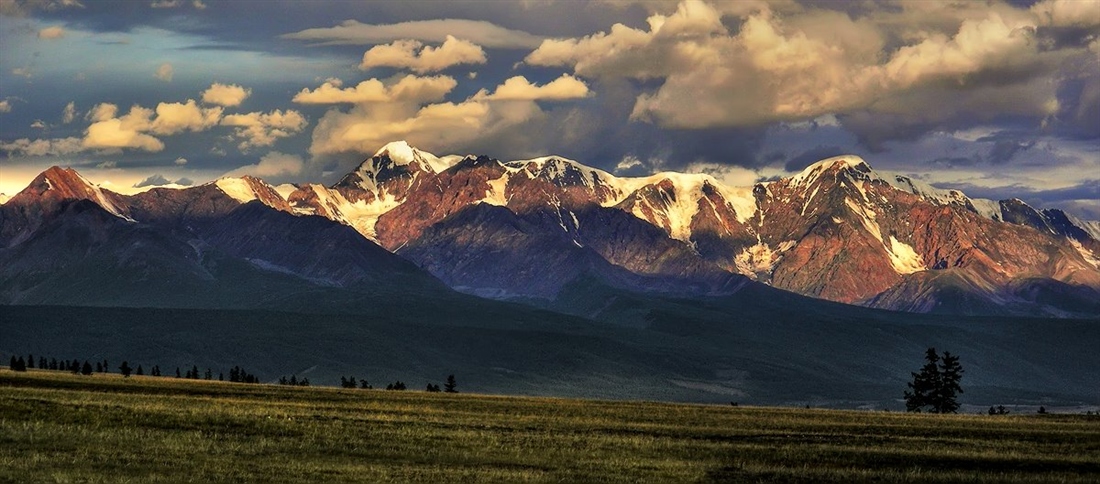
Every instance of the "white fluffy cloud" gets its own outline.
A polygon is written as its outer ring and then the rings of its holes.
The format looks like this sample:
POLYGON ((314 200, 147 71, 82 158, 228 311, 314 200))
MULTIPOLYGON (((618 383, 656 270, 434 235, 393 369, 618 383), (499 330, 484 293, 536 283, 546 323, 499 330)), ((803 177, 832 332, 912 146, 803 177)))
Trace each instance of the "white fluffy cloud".
POLYGON ((63 110, 62 115, 62 120, 63 124, 68 124, 74 121, 77 114, 75 106, 75 102, 69 102, 63 110))
POLYGON ((375 46, 365 52, 359 68, 365 70, 375 67, 391 67, 408 69, 421 74, 440 71, 456 65, 467 64, 484 64, 488 59, 480 46, 465 40, 458 39, 451 35, 447 35, 443 43, 438 47, 424 46, 422 42, 415 40, 399 40, 389 44, 375 46))
MULTIPOLYGON (((1058 83, 1048 81, 1044 87, 1031 81, 1076 52, 1042 49, 1035 35, 1038 15, 1001 5, 979 10, 966 5, 933 8, 921 2, 901 3, 900 12, 851 16, 835 11, 793 7, 781 17, 766 4, 742 5, 731 15, 699 0, 685 0, 671 13, 650 15, 647 30, 616 24, 610 30, 579 38, 546 40, 524 60, 531 65, 568 67, 578 76, 645 80, 658 86, 637 96, 631 118, 676 128, 699 128, 717 126, 759 126, 770 122, 808 119, 831 113, 884 112, 903 117, 927 118, 929 99, 949 100, 937 108, 950 116, 965 108, 985 113, 1009 112, 1041 116, 1051 114, 1058 83), (1037 87, 1016 106, 1003 105, 1022 86, 1037 87), (722 22, 734 15, 740 23, 732 33, 722 22), (905 30, 898 25, 920 25, 918 30, 905 30)), ((1054 1, 1049 9, 1052 23, 1081 24, 1079 12, 1054 1)))
MULTIPOLYGON (((88 149, 115 150, 128 148, 154 152, 164 150, 164 144, 158 139, 144 132, 152 128, 152 117, 154 112, 149 109, 134 105, 126 115, 119 117, 112 117, 95 121, 87 129, 81 146, 88 149)), ((109 107, 100 108, 98 105, 96 111, 102 116, 110 111, 109 107)))
POLYGON ((81 138, 71 137, 66 138, 54 139, 43 139, 31 140, 27 138, 22 138, 8 143, 0 142, 0 150, 9 154, 9 156, 59 156, 66 155, 78 152, 83 149, 81 138))
POLYGON ((1045 0, 1032 6, 1031 11, 1037 15, 1043 25, 1071 27, 1095 27, 1100 26, 1100 6, 1093 0, 1045 0))
POLYGON ((173 78, 174 74, 174 70, 173 66, 169 63, 164 63, 159 65, 154 74, 154 77, 162 81, 171 82, 173 78))
POLYGON ((251 89, 247 89, 238 85, 214 83, 202 93, 202 102, 208 104, 214 104, 227 107, 238 106, 251 95, 251 89))
POLYGON ((227 173, 223 176, 237 177, 249 175, 269 180, 276 177, 300 174, 304 166, 304 162, 301 157, 274 151, 263 156, 256 164, 248 165, 238 168, 227 173))
POLYGON ((149 128, 154 133, 160 135, 173 135, 184 131, 199 132, 216 125, 220 122, 223 110, 219 107, 211 108, 200 108, 194 100, 189 100, 185 103, 159 103, 156 109, 156 116, 149 128))
POLYGON ((37 35, 39 39, 45 39, 50 40, 55 39, 59 39, 65 36, 65 32, 63 28, 59 26, 51 26, 39 30, 37 35))
POLYGON ((589 94, 589 90, 586 84, 572 76, 566 74, 542 86, 535 85, 522 76, 516 76, 508 79, 490 94, 484 90, 475 95, 474 99, 505 101, 563 100, 582 98, 589 94))
POLYGON ((10 112, 12 108, 11 105, 10 101, 6 99, 2 99, 4 100, 0 100, 0 113, 6 113, 10 112))
POLYGON ((304 116, 299 112, 294 110, 274 110, 268 113, 255 112, 244 114, 233 114, 225 116, 220 123, 224 126, 234 127, 234 137, 241 139, 237 147, 242 151, 247 151, 252 148, 272 145, 277 139, 291 136, 301 131, 308 123, 304 116))
POLYGON ((282 35, 283 38, 307 41, 322 45, 368 45, 404 39, 413 39, 425 42, 438 43, 444 42, 448 36, 454 36, 490 48, 532 48, 538 46, 542 38, 526 32, 504 28, 490 22, 460 19, 438 19, 375 25, 361 23, 355 20, 347 20, 335 27, 309 29, 294 33, 282 35))
POLYGON ((294 96, 293 102, 304 104, 379 103, 402 102, 427 102, 440 100, 457 86, 457 82, 449 76, 433 76, 423 77, 408 75, 388 85, 379 79, 371 79, 361 82, 354 87, 340 89, 342 83, 338 80, 329 80, 314 90, 304 89, 294 96))

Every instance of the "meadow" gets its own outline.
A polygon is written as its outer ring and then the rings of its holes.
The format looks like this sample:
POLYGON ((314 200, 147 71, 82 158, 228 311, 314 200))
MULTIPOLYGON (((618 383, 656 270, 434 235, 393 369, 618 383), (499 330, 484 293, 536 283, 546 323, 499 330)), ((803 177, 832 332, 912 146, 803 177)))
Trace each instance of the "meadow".
POLYGON ((241 384, 106 374, 83 376, 47 371, 12 372, 0 369, 0 482, 370 482, 387 481, 462 482, 1100 482, 1100 417, 1081 415, 948 415, 545 398, 241 384))

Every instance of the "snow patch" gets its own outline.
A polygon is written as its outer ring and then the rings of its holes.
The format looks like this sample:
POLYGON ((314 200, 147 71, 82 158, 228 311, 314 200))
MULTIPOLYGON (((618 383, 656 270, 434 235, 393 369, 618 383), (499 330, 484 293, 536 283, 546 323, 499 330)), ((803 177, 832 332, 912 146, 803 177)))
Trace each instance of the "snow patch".
POLYGON ((376 152, 374 157, 378 157, 386 154, 396 165, 406 165, 412 163, 416 158, 416 150, 409 145, 406 141, 401 140, 388 143, 376 152))
POLYGON ((891 261, 891 263, 898 274, 909 274, 926 270, 927 269, 921 256, 915 252, 912 247, 900 241, 892 235, 890 237, 890 246, 886 249, 891 261))
POLYGON ((256 194, 248 182, 241 178, 232 178, 228 177, 219 179, 214 182, 217 187, 225 194, 243 204, 258 198, 256 194))
POLYGON ((1100 270, 1100 257, 1087 249, 1079 242, 1071 238, 1066 238, 1074 248, 1085 260, 1085 261, 1100 270))
POLYGON ((506 206, 508 201, 506 197, 506 191, 508 183, 510 180, 510 173, 506 173, 499 178, 488 181, 489 187, 484 198, 478 201, 488 204, 499 206, 506 206))

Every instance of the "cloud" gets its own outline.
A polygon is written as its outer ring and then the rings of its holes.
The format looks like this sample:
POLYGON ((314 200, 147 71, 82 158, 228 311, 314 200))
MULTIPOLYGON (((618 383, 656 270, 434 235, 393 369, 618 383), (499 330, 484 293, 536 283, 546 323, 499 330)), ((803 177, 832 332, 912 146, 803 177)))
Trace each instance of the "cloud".
POLYGON ((347 20, 337 26, 328 28, 313 28, 283 35, 282 38, 306 41, 321 45, 363 45, 376 44, 404 39, 411 39, 433 43, 444 43, 449 35, 466 40, 485 47, 510 49, 521 48, 533 48, 539 45, 542 38, 523 31, 507 29, 486 21, 455 19, 440 19, 403 22, 392 24, 364 24, 354 20, 347 20))
POLYGON ((65 36, 65 32, 63 28, 59 26, 51 26, 39 30, 37 35, 39 39, 49 39, 47 40, 59 39, 65 36))
POLYGON ((230 85, 215 83, 202 93, 202 102, 208 104, 215 104, 228 107, 237 106, 241 104, 251 93, 251 89, 247 89, 237 85, 230 85))
POLYGON ((301 173, 305 164, 302 158, 296 155, 285 154, 277 151, 272 151, 265 155, 255 164, 243 166, 227 173, 223 176, 232 177, 238 177, 248 175, 264 178, 265 180, 278 177, 284 177, 301 173))
POLYGON ((543 100, 562 100, 582 98, 589 94, 589 89, 585 83, 565 73, 561 77, 542 86, 535 85, 522 76, 516 76, 508 79, 490 94, 485 91, 480 92, 473 98, 478 99, 504 101, 522 100, 526 101, 543 100))
POLYGON ((306 119, 300 112, 293 110, 274 110, 268 113, 255 112, 244 114, 233 114, 225 116, 220 123, 224 126, 235 127, 234 136, 241 140, 237 147, 243 152, 256 147, 270 146, 279 138, 289 137, 301 131, 308 124, 306 119))
POLYGON ((440 100, 457 86, 457 82, 449 76, 436 76, 422 77, 407 75, 387 86, 384 82, 377 79, 371 79, 361 82, 357 86, 341 89, 339 80, 329 80, 313 91, 305 88, 293 97, 292 102, 304 104, 377 103, 402 102, 426 102, 440 100))
POLYGON ((33 77, 33 73, 29 67, 25 66, 21 67, 12 68, 11 73, 16 76, 23 77, 29 79, 33 77))
POLYGON ((202 0, 193 0, 192 5, 195 9, 200 10, 204 10, 208 7, 207 6, 202 0))
POLYGON ((108 161, 105 161, 97 164, 94 166, 98 169, 113 169, 117 168, 117 162, 112 160, 108 161))
POLYGON ((128 114, 119 118, 113 117, 95 122, 87 128, 83 142, 83 147, 90 149, 113 150, 126 148, 137 149, 152 152, 157 152, 164 149, 164 144, 158 139, 142 132, 151 128, 153 111, 143 107, 134 105, 128 114))
POLYGON ((10 101, 6 99, 2 100, 0 100, 0 113, 6 113, 11 112, 12 109, 10 101))
POLYGON ((1039 17, 1041 24, 1058 27, 1079 27, 1090 28, 1100 26, 1100 10, 1094 1, 1086 0, 1046 0, 1031 6, 1030 10, 1039 17))
POLYGON ((96 105, 86 114, 86 118, 94 122, 103 121, 116 117, 118 110, 118 106, 110 103, 101 103, 96 105))
POLYGON ((194 100, 189 100, 185 103, 159 103, 156 109, 156 118, 149 127, 152 132, 159 135, 170 135, 186 131, 196 132, 203 131, 213 126, 218 125, 221 120, 223 110, 219 107, 211 108, 200 108, 194 100))
POLYGON ((173 78, 174 74, 174 70, 172 65, 168 63, 162 63, 156 70, 153 76, 162 81, 171 82, 173 78))
POLYGON ((69 102, 63 110, 62 117, 62 124, 68 124, 74 121, 77 115, 75 106, 75 102, 69 102))
POLYGON ((42 120, 36 120, 29 126, 32 128, 40 129, 44 129, 48 127, 42 120))
POLYGON ((375 67, 391 67, 408 69, 421 74, 440 71, 456 65, 467 64, 483 64, 487 62, 485 52, 476 44, 447 35, 443 43, 438 47, 424 46, 422 42, 415 40, 399 40, 389 44, 375 46, 364 53, 359 69, 365 70, 375 67))
POLYGON ((9 156, 62 156, 78 152, 83 149, 81 138, 71 137, 67 138, 53 139, 43 139, 31 140, 27 138, 23 138, 10 142, 0 142, 0 150, 9 154, 9 156))
POLYGON ((182 5, 184 3, 180 0, 159 0, 153 1, 150 5, 150 7, 155 9, 168 8, 176 8, 182 5))
POLYGON ((575 75, 587 78, 631 80, 644 87, 636 94, 630 120, 652 123, 664 129, 699 129, 715 127, 756 127, 779 121, 800 121, 834 113, 867 140, 883 134, 875 131, 879 125, 892 136, 918 134, 939 125, 976 116, 986 118, 1009 114, 1043 118, 1057 113, 1058 69, 1074 56, 1083 56, 1083 49, 1048 49, 1036 37, 1037 15, 1001 4, 981 9, 966 5, 933 7, 919 2, 901 3, 897 9, 868 9, 856 15, 824 8, 790 8, 781 16, 764 3, 724 14, 725 4, 709 5, 698 0, 684 0, 671 13, 650 15, 647 30, 615 23, 609 30, 582 37, 546 40, 524 59, 528 65, 571 68, 575 75))
POLYGON ((134 184, 132 188, 139 188, 151 186, 160 186, 169 185, 174 183, 173 181, 166 178, 162 175, 158 174, 155 174, 145 179, 134 184))
POLYGON ((174 159, 174 164, 180 166, 185 165, 189 162, 186 158, 180 157, 175 160, 174 159))

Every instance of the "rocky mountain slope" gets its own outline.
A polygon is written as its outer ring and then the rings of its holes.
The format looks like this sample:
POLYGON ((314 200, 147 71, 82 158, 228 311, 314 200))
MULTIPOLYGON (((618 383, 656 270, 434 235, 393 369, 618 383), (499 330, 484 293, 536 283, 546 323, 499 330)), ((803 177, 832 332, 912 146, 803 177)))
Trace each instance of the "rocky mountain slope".
POLYGON ((627 179, 556 156, 505 162, 485 156, 435 156, 398 141, 387 145, 333 186, 310 184, 273 187, 253 177, 227 178, 189 189, 156 189, 126 197, 93 186, 71 171, 53 167, 0 209, 0 250, 12 252, 37 229, 62 200, 88 200, 122 221, 146 223, 197 239, 258 268, 343 286, 400 266, 387 250, 407 259, 456 289, 487 296, 553 299, 570 282, 592 277, 618 288, 692 296, 729 294, 755 281, 800 294, 844 303, 917 312, 1074 316, 1100 314, 1100 224, 1077 220, 1058 210, 1037 210, 1016 199, 998 202, 970 198, 961 192, 936 189, 906 177, 877 172, 857 156, 825 159, 788 178, 747 187, 728 187, 709 175, 666 173, 627 179), (320 218, 354 229, 318 228, 320 218), (277 249, 265 248, 274 238, 294 241, 277 249), (275 218, 279 222, 255 222, 251 218, 275 218), (325 255, 342 247, 340 258, 325 255))

